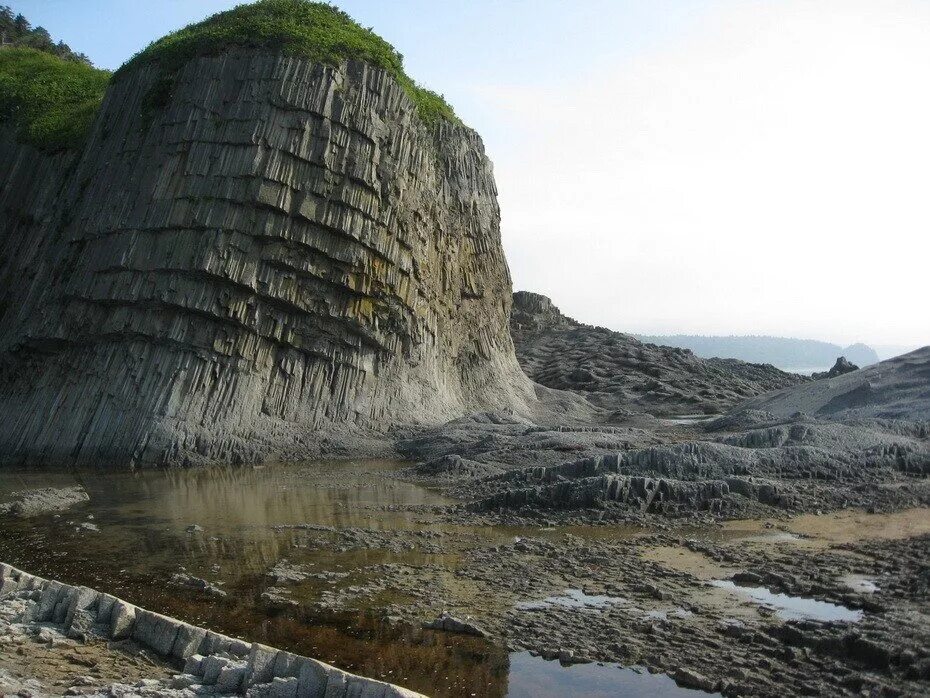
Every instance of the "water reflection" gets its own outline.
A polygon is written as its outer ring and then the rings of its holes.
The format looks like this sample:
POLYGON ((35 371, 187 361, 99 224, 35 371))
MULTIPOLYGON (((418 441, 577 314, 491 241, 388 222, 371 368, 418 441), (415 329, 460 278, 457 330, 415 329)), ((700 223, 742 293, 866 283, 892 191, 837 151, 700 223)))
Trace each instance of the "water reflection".
POLYGON ((528 652, 519 652, 510 654, 509 687, 506 698, 614 698, 621 696, 632 698, 688 698, 711 695, 700 691, 680 687, 666 674, 654 674, 610 664, 580 664, 564 667, 556 661, 547 661, 528 652))
POLYGON ((773 592, 763 587, 740 586, 729 580, 712 580, 711 585, 725 589, 746 598, 751 602, 774 608, 778 616, 786 620, 815 620, 827 622, 857 622, 864 616, 862 611, 818 600, 773 592))
POLYGON ((346 545, 344 551, 331 543, 349 529, 376 536, 380 532, 440 529, 438 524, 424 523, 421 508, 447 503, 444 498, 421 487, 380 476, 399 464, 388 461, 358 461, 260 468, 216 468, 195 471, 97 472, 0 472, 0 492, 83 484, 91 501, 60 513, 25 520, 6 519, 0 527, 0 559, 41 575, 101 589, 145 607, 219 631, 324 659, 349 670, 384 679, 436 696, 480 695, 502 696, 506 688, 507 652, 477 638, 450 637, 390 623, 366 610, 339 613, 318 609, 312 602, 333 585, 329 580, 312 578, 289 589, 303 605, 285 610, 269 610, 260 601, 261 593, 274 582, 265 573, 284 558, 313 572, 343 570, 345 584, 353 584, 368 566, 389 562, 408 564, 453 563, 448 556, 416 550, 392 550, 383 546, 346 545), (180 568, 221 586, 229 596, 218 598, 167 583, 180 568), (99 532, 79 527, 91 518, 99 532))
POLYGON ((517 610, 534 610, 543 609, 555 606, 578 609, 602 609, 614 604, 621 604, 626 602, 623 598, 604 595, 588 595, 580 589, 566 589, 564 595, 548 597, 540 601, 527 601, 516 604, 517 610))

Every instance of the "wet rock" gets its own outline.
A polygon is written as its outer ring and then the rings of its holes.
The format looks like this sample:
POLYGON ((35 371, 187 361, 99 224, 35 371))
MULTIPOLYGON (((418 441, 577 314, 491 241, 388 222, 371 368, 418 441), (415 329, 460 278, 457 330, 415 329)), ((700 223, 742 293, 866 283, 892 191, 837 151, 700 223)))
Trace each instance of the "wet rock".
POLYGON ((271 577, 277 585, 286 584, 294 584, 302 582, 309 578, 310 574, 305 567, 293 564, 282 558, 266 575, 271 577))
POLYGON ((852 634, 844 638, 850 657, 872 668, 887 670, 891 661, 891 653, 888 647, 869 638, 860 635, 852 634))
POLYGON ((270 608, 277 609, 293 608, 299 606, 298 602, 289 596, 289 592, 285 589, 277 587, 268 587, 260 596, 262 602, 270 608))
MULTIPOLYGON (((23 518, 41 515, 41 514, 65 510, 78 504, 89 501, 89 496, 84 488, 79 486, 60 488, 44 488, 17 492, 12 494, 10 501, 0 504, 0 515, 5 514, 23 518)), ((83 528, 93 526, 92 524, 82 524, 83 528)), ((95 526, 90 530, 97 530, 95 526)))
POLYGON ((672 674, 672 678, 680 685, 690 688, 693 688, 709 692, 713 692, 717 690, 717 683, 703 675, 687 668, 679 668, 672 674))
POLYGON ((212 596, 222 598, 228 596, 227 592, 215 584, 211 583, 204 579, 196 577, 184 572, 172 574, 171 582, 176 585, 200 591, 212 596))
POLYGON ((487 632, 483 629, 469 620, 460 619, 449 614, 444 613, 430 622, 423 625, 425 629, 441 630, 452 633, 470 635, 481 637, 487 636, 487 632))

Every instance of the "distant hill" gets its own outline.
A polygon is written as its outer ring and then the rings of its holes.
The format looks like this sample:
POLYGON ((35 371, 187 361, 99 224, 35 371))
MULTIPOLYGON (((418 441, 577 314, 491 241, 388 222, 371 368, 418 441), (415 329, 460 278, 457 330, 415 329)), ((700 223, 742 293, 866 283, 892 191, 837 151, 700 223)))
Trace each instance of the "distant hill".
POLYGON ((844 356, 852 363, 862 367, 876 363, 880 360, 878 354, 869 346, 859 343, 844 348, 839 345, 821 341, 765 336, 715 336, 681 335, 656 336, 634 335, 643 342, 689 349, 701 358, 733 358, 754 363, 767 363, 786 370, 826 368, 833 365, 838 356, 844 356))

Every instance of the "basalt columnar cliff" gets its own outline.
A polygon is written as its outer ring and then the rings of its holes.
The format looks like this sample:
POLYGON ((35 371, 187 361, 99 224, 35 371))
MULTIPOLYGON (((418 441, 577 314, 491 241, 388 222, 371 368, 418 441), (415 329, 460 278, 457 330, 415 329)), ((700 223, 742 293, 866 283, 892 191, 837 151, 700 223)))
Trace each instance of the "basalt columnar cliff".
MULTIPOLYGON (((508 325, 512 286, 501 245, 494 178, 479 135, 450 118, 425 118, 410 90, 392 71, 364 60, 321 61, 289 51, 247 44, 194 55, 167 73, 162 59, 133 60, 113 77, 82 147, 48 152, 23 142, 11 124, 0 126, 0 456, 7 463, 179 464, 246 461, 311 454, 315 435, 333 424, 383 428, 399 423, 436 422, 478 409, 523 409, 533 390, 517 364, 508 325)), ((300 7, 302 3, 271 0, 254 7, 300 7)))

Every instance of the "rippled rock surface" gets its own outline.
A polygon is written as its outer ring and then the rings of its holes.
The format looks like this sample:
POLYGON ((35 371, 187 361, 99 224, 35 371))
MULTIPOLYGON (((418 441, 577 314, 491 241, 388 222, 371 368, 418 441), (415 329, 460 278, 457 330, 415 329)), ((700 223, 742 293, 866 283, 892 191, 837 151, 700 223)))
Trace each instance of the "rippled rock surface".
POLYGON ((733 359, 701 359, 688 350, 644 343, 631 336, 604 328, 585 325, 562 314, 548 297, 528 292, 515 292, 511 327, 520 364, 531 379, 547 387, 581 393, 594 405, 623 414, 632 411, 647 411, 658 414, 720 413, 750 397, 772 390, 798 384, 808 379, 781 371, 770 365, 753 364, 733 359))

